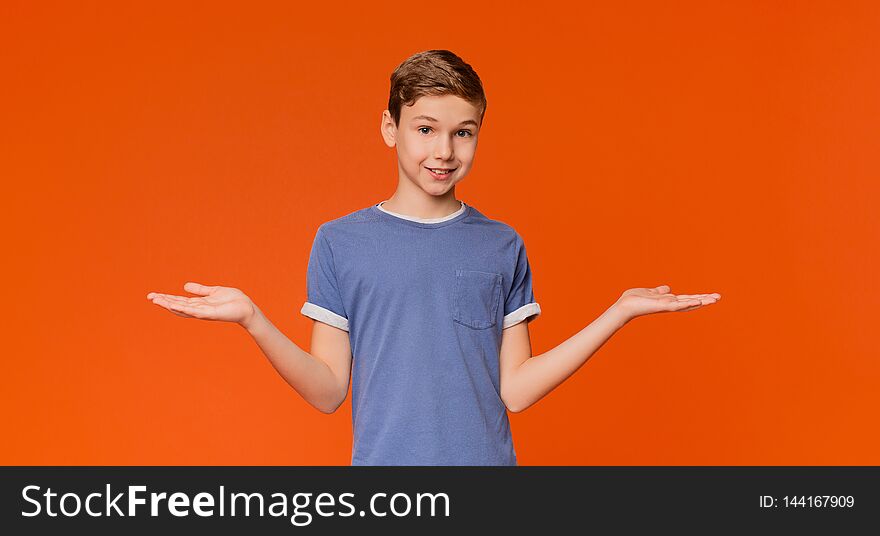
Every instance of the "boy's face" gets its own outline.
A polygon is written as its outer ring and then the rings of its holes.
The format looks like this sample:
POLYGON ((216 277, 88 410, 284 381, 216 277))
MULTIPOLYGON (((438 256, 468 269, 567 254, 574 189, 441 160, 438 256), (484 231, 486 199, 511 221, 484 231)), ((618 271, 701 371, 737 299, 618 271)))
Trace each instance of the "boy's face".
POLYGON ((479 109, 456 95, 420 96, 413 105, 402 107, 399 126, 395 126, 388 110, 383 112, 382 134, 388 147, 397 147, 399 173, 428 194, 440 196, 450 191, 454 185, 465 177, 472 166, 475 155, 480 124, 479 109), (440 176, 433 174, 430 169, 451 169, 448 174, 440 176))

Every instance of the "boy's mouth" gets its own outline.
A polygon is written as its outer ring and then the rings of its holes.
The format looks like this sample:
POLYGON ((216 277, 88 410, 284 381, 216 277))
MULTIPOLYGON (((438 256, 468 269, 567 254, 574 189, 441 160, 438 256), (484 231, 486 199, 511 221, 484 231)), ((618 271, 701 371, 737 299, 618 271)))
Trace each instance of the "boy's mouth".
POLYGON ((448 177, 456 168, 432 168, 426 167, 434 178, 442 179, 448 177))

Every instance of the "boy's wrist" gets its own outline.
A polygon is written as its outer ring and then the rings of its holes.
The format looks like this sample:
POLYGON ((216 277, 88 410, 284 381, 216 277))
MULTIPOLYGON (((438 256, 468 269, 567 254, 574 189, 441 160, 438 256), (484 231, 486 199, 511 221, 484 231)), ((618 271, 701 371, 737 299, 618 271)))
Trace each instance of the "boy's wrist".
POLYGON ((265 319, 261 310, 255 304, 251 303, 252 309, 253 307, 253 312, 240 322, 239 323, 242 327, 250 333, 253 334, 254 329, 258 327, 259 323, 265 319))
POLYGON ((620 327, 622 327, 635 317, 625 308, 620 305, 619 302, 615 302, 612 306, 607 309, 604 314, 620 327))

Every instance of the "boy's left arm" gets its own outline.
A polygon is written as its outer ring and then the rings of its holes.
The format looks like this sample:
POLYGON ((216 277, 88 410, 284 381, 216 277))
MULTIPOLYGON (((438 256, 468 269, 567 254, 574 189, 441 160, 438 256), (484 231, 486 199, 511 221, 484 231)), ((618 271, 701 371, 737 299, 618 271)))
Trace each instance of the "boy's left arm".
POLYGON ((617 302, 586 327, 556 347, 542 354, 532 357, 529 333, 526 320, 503 330, 500 354, 500 372, 501 398, 510 411, 516 413, 524 410, 542 398, 575 372, 618 330, 635 317, 662 312, 688 311, 717 302, 721 294, 704 294, 676 295, 669 293, 670 288, 664 285, 656 288, 636 288, 625 291, 617 302))

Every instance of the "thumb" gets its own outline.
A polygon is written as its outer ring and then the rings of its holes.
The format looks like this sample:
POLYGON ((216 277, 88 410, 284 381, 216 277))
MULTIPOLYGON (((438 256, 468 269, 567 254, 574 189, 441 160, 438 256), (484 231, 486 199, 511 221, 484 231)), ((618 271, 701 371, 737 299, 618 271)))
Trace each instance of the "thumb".
POLYGON ((193 282, 187 282, 183 287, 186 291, 203 296, 207 296, 217 288, 216 286, 207 286, 203 285, 193 282))

